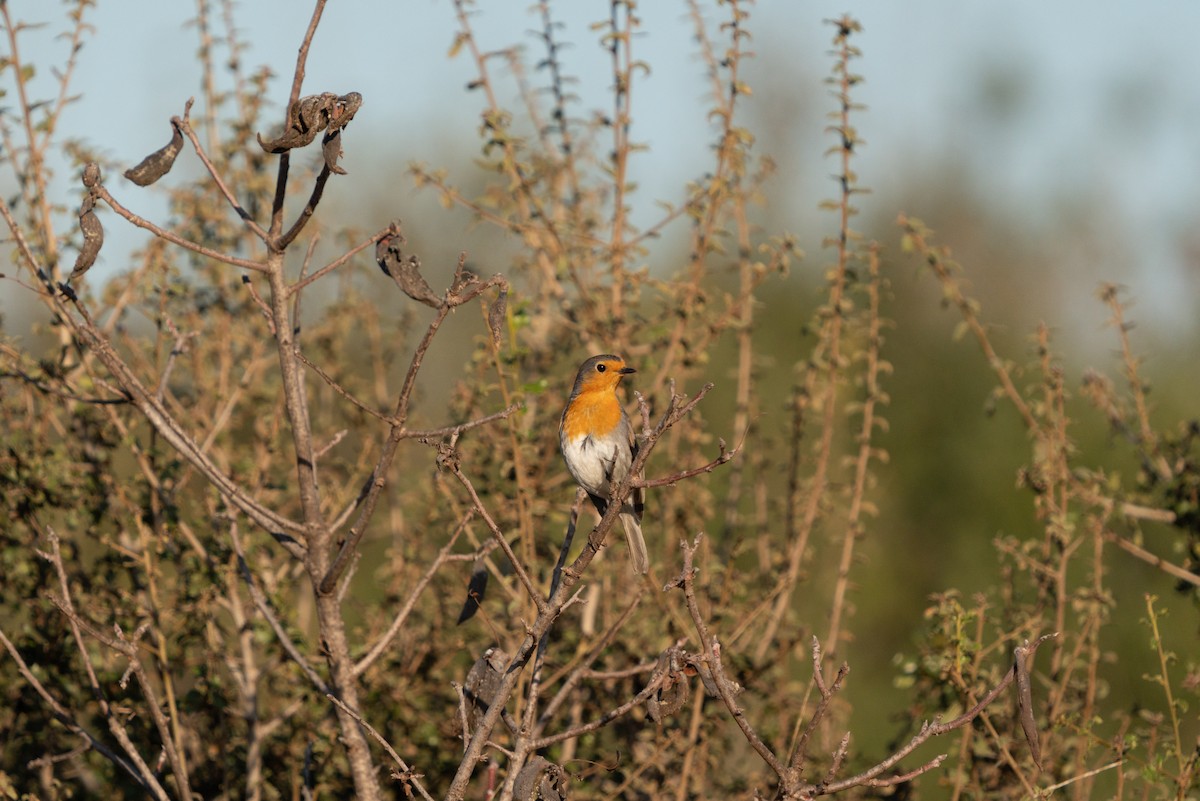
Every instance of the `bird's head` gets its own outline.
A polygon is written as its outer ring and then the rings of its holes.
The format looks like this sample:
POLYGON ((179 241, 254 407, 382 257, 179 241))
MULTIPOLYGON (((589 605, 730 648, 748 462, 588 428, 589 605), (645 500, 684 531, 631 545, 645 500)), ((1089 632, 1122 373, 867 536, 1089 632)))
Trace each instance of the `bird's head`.
POLYGON ((583 392, 614 389, 623 377, 636 372, 634 368, 628 366, 622 357, 611 354, 603 354, 590 357, 582 364, 577 374, 572 392, 573 397, 583 392))

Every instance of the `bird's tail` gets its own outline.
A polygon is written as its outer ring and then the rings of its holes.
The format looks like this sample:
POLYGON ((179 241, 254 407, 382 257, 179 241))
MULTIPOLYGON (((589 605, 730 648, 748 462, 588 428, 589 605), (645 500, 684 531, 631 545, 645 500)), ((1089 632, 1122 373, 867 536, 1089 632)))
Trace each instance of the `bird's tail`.
POLYGON ((627 506, 628 512, 624 508, 620 516, 625 533, 630 556, 632 570, 636 574, 645 574, 648 570, 648 556, 647 549, 640 523, 640 515, 636 514, 631 507, 627 506))

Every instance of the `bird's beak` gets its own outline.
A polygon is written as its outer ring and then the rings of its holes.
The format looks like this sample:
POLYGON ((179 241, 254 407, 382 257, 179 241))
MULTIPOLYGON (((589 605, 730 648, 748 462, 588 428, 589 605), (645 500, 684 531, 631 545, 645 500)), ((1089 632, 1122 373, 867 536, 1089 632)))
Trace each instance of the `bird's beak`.
POLYGON ((618 372, 622 375, 632 374, 637 372, 637 370, 631 367, 626 366, 626 367, 621 368, 618 372))

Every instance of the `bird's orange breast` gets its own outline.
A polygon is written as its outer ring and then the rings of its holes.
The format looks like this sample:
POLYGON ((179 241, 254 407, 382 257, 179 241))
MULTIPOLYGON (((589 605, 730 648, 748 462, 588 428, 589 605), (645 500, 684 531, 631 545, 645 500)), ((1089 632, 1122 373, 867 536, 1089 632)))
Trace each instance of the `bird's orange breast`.
POLYGON ((613 389, 605 388, 603 390, 582 392, 567 407, 563 420, 563 434, 569 441, 590 435, 595 436, 604 436, 615 430, 619 426, 622 409, 613 389))

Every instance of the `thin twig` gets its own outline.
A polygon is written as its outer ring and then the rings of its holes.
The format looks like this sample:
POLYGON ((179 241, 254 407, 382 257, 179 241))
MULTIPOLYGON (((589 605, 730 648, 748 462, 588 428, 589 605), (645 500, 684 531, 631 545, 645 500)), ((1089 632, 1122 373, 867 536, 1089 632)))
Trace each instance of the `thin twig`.
MULTIPOLYGON (((320 584, 318 589, 323 595, 331 592, 338 578, 360 542, 373 515, 401 441, 406 438, 404 427, 409 415, 411 399, 419 372, 435 335, 453 309, 471 301, 487 290, 496 287, 506 291, 508 284, 503 276, 495 275, 487 281, 471 283, 466 280, 465 267, 465 254, 461 254, 450 289, 413 353, 389 422, 391 426, 376 464, 355 502, 359 512, 320 584)), ((500 414, 497 419, 508 415, 500 414)))
POLYGON ((537 589, 528 573, 492 516, 482 502, 471 481, 461 470, 456 462, 450 466, 451 473, 463 485, 471 499, 474 509, 478 512, 492 534, 494 539, 509 559, 519 580, 524 587, 528 596, 535 604, 540 615, 546 612, 546 600, 537 589))
POLYGON ((719 439, 719 455, 706 464, 656 479, 636 479, 633 483, 633 487, 654 488, 672 485, 692 477, 706 473, 711 473, 718 467, 732 460, 741 450, 743 442, 741 442, 731 450, 726 451, 726 445, 723 439, 719 439))
POLYGON ((220 262, 262 273, 267 272, 267 268, 263 263, 226 254, 196 243, 159 226, 132 212, 117 201, 102 183, 94 187, 95 196, 105 201, 113 211, 134 225, 149 231, 156 236, 186 249, 220 262))
MULTIPOLYGON (((908 743, 874 766, 852 777, 820 787, 820 794, 829 795, 860 785, 868 785, 877 780, 882 773, 894 766, 931 738, 953 731, 968 724, 981 714, 1016 678, 1016 668, 1015 663, 1013 668, 1007 671, 1003 679, 974 706, 949 722, 942 723, 937 721, 924 723, 919 731, 908 743)), ((1040 637, 1026 647, 1026 653, 1031 655, 1042 644, 1049 639, 1057 637, 1057 632, 1040 637)), ((923 769, 928 770, 936 765, 930 764, 923 769)), ((910 779, 917 774, 908 774, 910 779)))
POLYGON ((599 716, 593 721, 533 740, 530 747, 534 751, 539 750, 564 741, 576 738, 593 731, 597 730, 641 705, 658 692, 666 675, 665 667, 659 666, 648 679, 646 684, 638 694, 623 703, 599 716))
POLYGON ((788 779, 787 769, 774 753, 759 736, 751 725, 743 709, 735 698, 735 687, 725 675, 721 658, 719 643, 710 633, 696 599, 694 581, 697 570, 694 566, 694 556, 699 547, 703 535, 699 533, 692 544, 682 543, 683 567, 678 577, 672 584, 684 590, 687 607, 702 645, 703 658, 711 671, 718 694, 749 744, 783 783, 788 779))
POLYGON ((246 584, 255 605, 275 634, 281 646, 302 671, 318 691, 327 695, 333 691, 310 664, 287 633, 271 606, 264 592, 259 587, 249 566, 241 541, 236 520, 229 525, 230 536, 238 559, 239 574, 246 584))
MULTIPOLYGON (((370 667, 387 649, 401 629, 414 608, 418 599, 442 565, 450 561, 455 544, 474 516, 474 510, 468 510, 445 545, 425 572, 412 588, 407 599, 396 615, 388 629, 375 644, 354 666, 353 675, 357 677, 366 672, 370 667)), ((463 554, 463 558, 475 559, 475 554, 463 554)))
MULTIPOLYGON (((324 164, 316 180, 309 199, 290 229, 274 242, 274 246, 280 250, 285 249, 302 231, 313 215, 322 197, 325 186, 331 173, 329 166, 324 164)), ((361 250, 367 244, 357 249, 361 250)))
POLYGON ((1143 561, 1182 581, 1200 587, 1200 576, 1174 564, 1143 548, 1130 540, 1110 531, 1104 531, 1104 539, 1114 543, 1123 550, 1143 561))
POLYGON ((190 112, 194 100, 190 97, 185 106, 184 114, 180 117, 171 117, 173 121, 191 142, 195 151, 219 190, 230 205, 251 231, 262 240, 265 244, 269 245, 270 241, 267 233, 251 216, 224 182, 219 172, 208 156, 197 135, 191 125, 190 112))
POLYGON ((340 699, 331 693, 325 693, 328 699, 356 721, 380 744, 401 770, 393 773, 393 778, 412 785, 428 801, 433 801, 433 797, 426 790, 420 780, 422 775, 414 772, 380 733, 362 718, 360 714, 348 706, 340 699))
POLYGON ((500 411, 462 423, 434 429, 418 430, 403 429, 400 436, 406 439, 414 439, 431 442, 437 439, 448 438, 454 438, 466 431, 495 422, 506 419, 524 407, 520 402, 511 405, 500 411))

